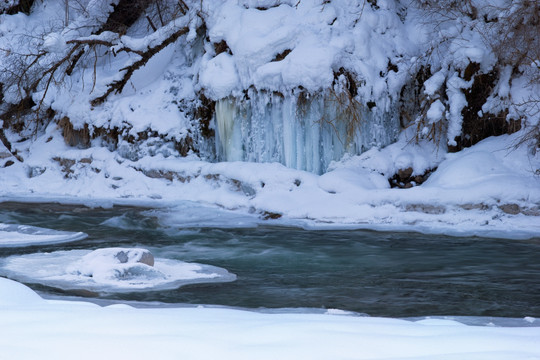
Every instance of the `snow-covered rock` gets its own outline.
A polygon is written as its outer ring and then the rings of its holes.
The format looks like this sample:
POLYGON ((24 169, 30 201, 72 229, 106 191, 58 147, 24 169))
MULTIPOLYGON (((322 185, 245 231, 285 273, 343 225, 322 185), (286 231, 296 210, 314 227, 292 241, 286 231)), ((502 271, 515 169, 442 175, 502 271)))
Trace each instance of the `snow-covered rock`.
POLYGON ((102 293, 142 291, 165 289, 173 289, 188 284, 214 282, 227 282, 236 280, 236 276, 224 269, 213 266, 160 258, 154 259, 150 252, 145 249, 115 248, 106 248, 93 251, 83 250, 61 251, 49 253, 39 253, 5 258, 0 260, 0 273, 15 279, 32 283, 39 283, 49 286, 70 290, 84 290, 102 293))

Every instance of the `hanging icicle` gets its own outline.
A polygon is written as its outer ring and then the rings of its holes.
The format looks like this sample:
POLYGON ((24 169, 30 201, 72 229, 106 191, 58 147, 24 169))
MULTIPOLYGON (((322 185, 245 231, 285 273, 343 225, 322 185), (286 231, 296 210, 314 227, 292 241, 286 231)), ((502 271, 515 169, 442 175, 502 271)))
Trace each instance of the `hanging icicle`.
POLYGON ((216 132, 216 150, 218 161, 280 162, 288 167, 304 170, 320 174, 326 171, 328 166, 332 161, 341 159, 345 153, 358 154, 375 146, 383 146, 395 141, 399 130, 399 121, 391 103, 374 106, 366 106, 355 100, 332 92, 324 94, 310 95, 303 92, 288 95, 250 90, 245 98, 225 98, 216 102, 215 112, 216 132))

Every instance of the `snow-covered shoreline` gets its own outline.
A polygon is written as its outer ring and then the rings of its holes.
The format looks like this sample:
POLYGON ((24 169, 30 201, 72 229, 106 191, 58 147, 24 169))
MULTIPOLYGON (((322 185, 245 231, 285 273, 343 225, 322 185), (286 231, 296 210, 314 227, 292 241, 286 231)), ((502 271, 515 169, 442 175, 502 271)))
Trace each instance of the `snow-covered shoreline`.
MULTIPOLYGON (((442 235, 460 237, 473 237, 516 240, 526 240, 540 238, 540 232, 534 218, 525 218, 521 221, 512 220, 510 216, 510 221, 497 227, 475 223, 475 219, 470 217, 475 215, 482 219, 496 216, 501 217, 501 213, 495 211, 492 216, 482 211, 474 212, 467 211, 463 213, 461 209, 450 215, 456 219, 467 219, 468 228, 459 228, 455 222, 445 222, 444 218, 432 217, 431 221, 419 220, 423 213, 412 212, 406 215, 410 219, 410 223, 392 223, 389 218, 386 222, 346 222, 322 221, 315 219, 292 219, 288 218, 274 219, 266 219, 257 214, 242 210, 228 210, 212 204, 202 204, 190 201, 167 202, 152 200, 134 200, 97 198, 60 197, 56 196, 46 197, 35 197, 7 196, 0 199, 0 207, 5 203, 14 203, 20 205, 38 206, 49 207, 54 205, 109 209, 117 206, 138 208, 156 212, 164 227, 183 228, 252 228, 260 226, 265 226, 289 228, 297 228, 316 231, 363 230, 386 232, 418 233, 429 235, 442 235), (195 213, 185 215, 185 211, 195 209, 195 213)), ((399 216, 403 216, 402 211, 398 210, 399 216)), ((43 244, 36 239, 36 244, 43 244)))
POLYGON ((385 231, 407 231, 458 236, 475 236, 520 239, 540 237, 540 177, 534 173, 539 155, 529 155, 526 145, 515 147, 519 134, 489 138, 472 147, 436 160, 437 153, 432 149, 408 144, 403 140, 382 149, 373 149, 359 156, 347 158, 335 163, 330 171, 322 175, 287 168, 281 164, 236 162, 209 163, 195 158, 168 158, 158 155, 133 161, 122 158, 104 148, 74 149, 64 144, 60 136, 51 129, 51 140, 46 143, 41 139, 31 144, 28 159, 0 169, 0 201, 77 204, 93 207, 108 207, 119 205, 156 208, 156 217, 166 226, 174 226, 186 221, 182 218, 187 210, 193 212, 192 219, 212 211, 216 216, 236 218, 239 227, 245 222, 316 229, 367 229, 385 231), (390 188, 387 176, 406 166, 422 172, 434 164, 439 167, 424 184, 407 189, 390 188))
POLYGON ((421 359, 516 360, 540 358, 540 349, 537 340, 540 336, 540 327, 513 327, 467 326, 452 320, 426 319, 415 322, 397 319, 345 316, 336 311, 325 314, 265 314, 231 309, 201 308, 137 309, 127 305, 114 305, 103 307, 91 303, 43 299, 27 287, 0 277, 0 345, 4 357, 12 359, 32 359, 38 354, 40 359, 71 359, 119 358, 142 359, 156 357, 163 359, 209 359, 213 358, 230 359, 299 359, 421 359))

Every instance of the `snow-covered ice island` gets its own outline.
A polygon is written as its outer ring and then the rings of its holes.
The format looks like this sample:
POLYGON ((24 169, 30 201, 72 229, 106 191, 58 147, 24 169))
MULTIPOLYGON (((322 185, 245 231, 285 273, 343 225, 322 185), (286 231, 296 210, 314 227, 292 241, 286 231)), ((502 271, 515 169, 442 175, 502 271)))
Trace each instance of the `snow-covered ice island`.
POLYGON ((50 253, 12 256, 0 260, 0 272, 4 275, 22 282, 37 283, 67 290, 83 290, 96 293, 125 292, 172 289, 188 284, 201 283, 234 281, 237 277, 223 269, 213 266, 156 258, 147 249, 129 248, 103 248, 92 251, 83 250, 59 251, 50 253))
MULTIPOLYGON (((454 2, 382 0, 310 0, 142 1, 135 7, 129 0, 65 1, 7 1, 0 4, 0 202, 83 204, 90 207, 129 205, 155 208, 161 225, 181 227, 183 223, 205 227, 204 216, 223 215, 225 226, 238 227, 266 224, 314 229, 365 229, 537 241, 540 236, 540 82, 538 20, 540 11, 537 2, 493 1, 454 2)), ((85 303, 44 300, 22 285, 0 278, 0 321, 2 354, 10 358, 92 358, 99 357, 222 358, 519 359, 540 358, 539 328, 499 328, 467 326, 446 320, 411 321, 310 314, 263 314, 226 309, 136 309, 120 305, 102 308, 85 303)), ((9 222, 0 224, 0 249, 82 240, 86 228, 70 233, 9 222)), ((69 269, 43 274, 60 284, 75 275, 95 282, 100 276, 86 276, 81 261, 96 253, 50 253, 51 258, 77 256, 69 269)), ((32 255, 1 259, 4 266, 27 270, 32 255)), ((128 265, 147 277, 165 277, 157 266, 149 270, 139 263, 128 265)), ((117 262, 99 275, 110 280, 119 270, 117 262)), ((202 266, 202 270, 232 280, 235 275, 202 266)))

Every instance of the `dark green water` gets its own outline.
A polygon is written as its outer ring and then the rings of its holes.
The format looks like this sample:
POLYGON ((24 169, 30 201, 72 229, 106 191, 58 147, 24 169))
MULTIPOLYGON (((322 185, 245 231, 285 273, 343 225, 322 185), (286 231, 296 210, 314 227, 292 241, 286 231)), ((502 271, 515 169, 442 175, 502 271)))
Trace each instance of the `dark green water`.
MULTIPOLYGON (((479 238, 462 238, 406 233, 384 233, 365 231, 307 231, 298 229, 262 227, 247 229, 177 229, 160 227, 158 220, 139 209, 119 208, 106 210, 46 205, 0 204, 0 222, 23 224, 70 231, 84 231, 90 235, 87 239, 73 243, 12 249, 0 248, 0 257, 12 255, 75 249, 93 249, 116 246, 149 248, 155 256, 214 265, 225 268, 239 277, 234 283, 191 285, 175 290, 109 295, 108 299, 155 301, 170 303, 209 304, 255 308, 284 308, 288 307, 335 308, 365 313, 375 316, 407 317, 429 315, 490 316, 521 318, 526 316, 540 317, 540 239, 522 241, 479 238)), ((56 295, 73 295, 59 290, 31 284, 35 289, 56 295)))

